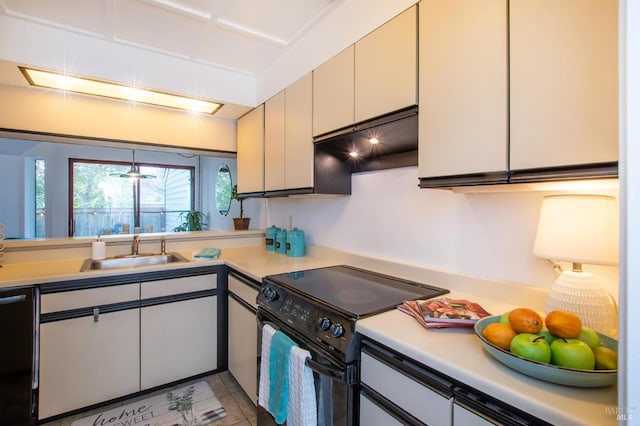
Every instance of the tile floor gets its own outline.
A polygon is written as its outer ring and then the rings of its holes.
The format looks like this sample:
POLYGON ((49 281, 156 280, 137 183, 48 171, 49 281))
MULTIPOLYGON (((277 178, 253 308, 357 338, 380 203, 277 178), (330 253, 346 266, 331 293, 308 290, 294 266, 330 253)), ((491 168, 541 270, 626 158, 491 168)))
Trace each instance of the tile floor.
MULTIPOLYGON (((213 423, 214 426, 257 426, 257 411, 255 406, 237 383, 234 377, 228 372, 223 372, 203 378, 192 380, 196 382, 203 380, 207 381, 213 392, 223 406, 227 413, 227 416, 213 423)), ((106 406, 97 409, 61 419, 51 422, 45 423, 44 426, 69 426, 76 420, 90 415, 96 413, 120 406, 177 388, 183 387, 192 382, 187 382, 152 393, 133 398, 106 406)))

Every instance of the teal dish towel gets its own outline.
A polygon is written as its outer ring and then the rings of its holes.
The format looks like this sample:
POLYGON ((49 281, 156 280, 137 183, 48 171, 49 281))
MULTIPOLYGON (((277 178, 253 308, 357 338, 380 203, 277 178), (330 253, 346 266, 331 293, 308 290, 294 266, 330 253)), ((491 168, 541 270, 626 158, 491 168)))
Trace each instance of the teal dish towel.
POLYGON ((289 379, 288 374, 291 349, 298 345, 282 332, 278 331, 273 334, 270 351, 269 370, 270 387, 269 392, 270 396, 269 401, 269 410, 273 415, 277 424, 282 424, 286 421, 288 413, 289 387, 289 379))
POLYGON ((217 248, 203 248, 203 249, 194 255, 194 259, 209 260, 218 258, 221 253, 221 249, 217 248))

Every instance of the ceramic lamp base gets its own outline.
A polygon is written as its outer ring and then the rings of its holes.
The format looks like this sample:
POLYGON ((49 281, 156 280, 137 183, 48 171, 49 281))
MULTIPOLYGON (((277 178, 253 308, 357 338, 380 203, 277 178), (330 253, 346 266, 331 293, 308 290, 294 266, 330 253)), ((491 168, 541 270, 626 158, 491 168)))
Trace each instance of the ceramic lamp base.
POLYGON ((588 272, 563 271, 552 286, 547 299, 545 309, 547 314, 555 310, 562 310, 572 312, 580 317, 583 325, 612 337, 616 337, 618 330, 618 321, 617 308, 613 299, 599 284, 594 275, 588 272))

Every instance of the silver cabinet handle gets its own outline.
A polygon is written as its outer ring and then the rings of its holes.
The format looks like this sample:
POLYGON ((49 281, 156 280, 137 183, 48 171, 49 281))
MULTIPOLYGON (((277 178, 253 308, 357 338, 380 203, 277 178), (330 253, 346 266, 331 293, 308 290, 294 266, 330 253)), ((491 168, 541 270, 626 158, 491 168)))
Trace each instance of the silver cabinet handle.
POLYGON ((99 308, 97 307, 93 309, 93 317, 94 323, 97 323, 99 320, 99 313, 100 315, 99 308))

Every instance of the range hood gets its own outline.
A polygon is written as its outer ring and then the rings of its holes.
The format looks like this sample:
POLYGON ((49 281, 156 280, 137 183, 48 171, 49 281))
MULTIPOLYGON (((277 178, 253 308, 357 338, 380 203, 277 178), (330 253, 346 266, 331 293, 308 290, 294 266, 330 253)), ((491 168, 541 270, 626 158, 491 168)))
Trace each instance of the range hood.
POLYGON ((351 194, 351 174, 361 172, 411 166, 416 166, 418 162, 418 126, 417 107, 412 107, 354 125, 336 132, 318 137, 314 141, 315 193, 339 194, 351 194), (375 137, 377 144, 370 143, 375 137))
POLYGON ((418 127, 417 106, 408 108, 353 125, 340 130, 319 136, 314 139, 314 188, 291 189, 280 191, 267 191, 263 196, 296 196, 351 195, 351 175, 354 173, 418 165, 418 127), (376 145, 369 142, 373 138, 377 139, 376 145))

